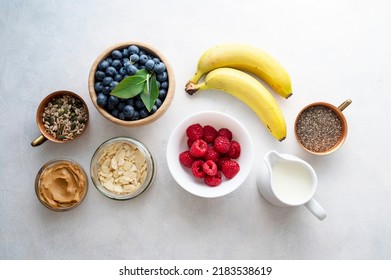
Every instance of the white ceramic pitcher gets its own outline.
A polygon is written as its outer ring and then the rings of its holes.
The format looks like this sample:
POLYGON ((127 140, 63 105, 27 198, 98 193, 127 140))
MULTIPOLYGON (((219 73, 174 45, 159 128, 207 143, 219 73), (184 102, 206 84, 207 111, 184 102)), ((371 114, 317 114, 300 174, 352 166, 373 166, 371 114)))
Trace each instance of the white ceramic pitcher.
POLYGON ((313 197, 316 192, 318 183, 316 174, 312 166, 303 160, 295 156, 288 154, 281 154, 275 151, 271 151, 266 154, 264 158, 267 168, 258 173, 257 185, 262 197, 271 204, 282 207, 291 207, 303 205, 310 210, 310 212, 320 220, 326 219, 327 213, 313 197))

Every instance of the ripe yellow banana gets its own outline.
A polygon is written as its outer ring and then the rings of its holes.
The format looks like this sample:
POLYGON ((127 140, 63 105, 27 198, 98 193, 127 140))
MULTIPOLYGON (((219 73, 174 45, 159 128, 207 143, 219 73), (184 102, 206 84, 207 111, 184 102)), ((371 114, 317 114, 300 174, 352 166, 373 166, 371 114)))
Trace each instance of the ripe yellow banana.
POLYGON ((224 91, 238 98, 250 107, 262 121, 274 137, 280 141, 284 140, 286 137, 286 125, 284 117, 280 108, 276 101, 269 91, 256 79, 248 74, 239 70, 228 68, 219 68, 209 72, 206 76, 204 82, 198 84, 188 83, 186 86, 186 92, 192 95, 194 93, 198 91, 210 89, 224 91))
POLYGON ((223 67, 229 67, 249 72, 257 76, 263 80, 277 93, 283 97, 287 98, 292 95, 292 89, 291 80, 289 74, 277 60, 265 52, 253 46, 242 44, 221 44, 208 49, 200 58, 198 62, 196 74, 194 76, 189 82, 196 84, 201 78, 205 74, 211 71, 211 70, 223 67))

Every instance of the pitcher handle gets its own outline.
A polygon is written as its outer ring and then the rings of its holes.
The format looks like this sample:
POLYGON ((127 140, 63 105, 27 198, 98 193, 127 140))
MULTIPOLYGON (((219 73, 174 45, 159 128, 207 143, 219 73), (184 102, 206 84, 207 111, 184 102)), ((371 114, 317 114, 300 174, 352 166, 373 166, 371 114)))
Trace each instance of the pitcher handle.
POLYGON ((323 208, 316 200, 312 198, 305 204, 304 204, 309 211, 320 220, 324 220, 326 218, 327 214, 325 210, 323 208))

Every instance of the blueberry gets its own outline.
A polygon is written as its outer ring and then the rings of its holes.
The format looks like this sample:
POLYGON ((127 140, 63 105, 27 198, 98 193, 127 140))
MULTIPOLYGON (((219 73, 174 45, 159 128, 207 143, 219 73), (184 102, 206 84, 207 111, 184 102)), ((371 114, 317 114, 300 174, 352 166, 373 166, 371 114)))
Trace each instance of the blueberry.
POLYGON ((158 108, 162 105, 162 101, 158 98, 155 102, 155 104, 157 107, 158 108))
POLYGON ((119 82, 123 80, 123 76, 120 74, 116 74, 114 77, 114 81, 119 82))
POLYGON ((96 79, 101 81, 102 80, 106 77, 106 76, 105 72, 98 70, 97 72, 96 70, 95 77, 96 79))
POLYGON ((133 117, 132 116, 131 120, 137 120, 141 117, 140 116, 138 111, 135 111, 133 117))
POLYGON ((119 114, 118 118, 122 120, 125 120, 125 117, 123 112, 119 113, 119 114))
POLYGON ((123 110, 126 104, 124 103, 126 102, 121 102, 117 105, 117 109, 120 111, 124 111, 123 110))
POLYGON ((135 112, 135 110, 133 106, 129 105, 125 105, 123 109, 123 112, 125 117, 130 119, 131 118, 132 118, 135 112))
POLYGON ((109 64, 110 66, 111 64, 113 61, 113 59, 111 57, 107 57, 109 58, 106 58, 106 60, 109 64))
POLYGON ((129 57, 129 53, 128 48, 125 48, 121 50, 122 56, 123 57, 129 57))
POLYGON ((166 69, 166 65, 162 62, 160 62, 156 64, 155 65, 153 69, 153 70, 156 74, 160 74, 164 72, 166 69))
POLYGON ((125 101, 125 105, 129 105, 134 106, 134 99, 132 98, 127 99, 125 101))
POLYGON ((156 57, 154 57, 153 60, 155 63, 156 64, 158 64, 160 61, 160 59, 156 57))
POLYGON ((125 68, 131 66, 129 65, 133 65, 129 60, 127 63, 126 61, 123 65, 125 68))
POLYGON ((145 106, 142 100, 140 99, 136 99, 134 103, 134 104, 136 107, 136 108, 140 109, 145 108, 145 106))
POLYGON ((144 54, 143 54, 139 56, 139 62, 142 66, 143 65, 147 62, 148 58, 148 56, 144 54))
POLYGON ((155 113, 157 111, 158 107, 155 105, 154 104, 150 113, 151 114, 155 113))
POLYGON ((107 104, 107 100, 108 100, 107 96, 103 95, 105 94, 99 93, 97 96, 97 103, 100 107, 104 108, 107 104))
POLYGON ((129 75, 133 75, 137 73, 136 72, 139 70, 133 65, 128 65, 126 68, 127 72, 129 75))
POLYGON ((127 74, 127 71, 125 67, 121 67, 119 70, 119 74, 123 76, 127 74))
POLYGON ((110 83, 110 87, 111 91, 118 85, 118 82, 117 81, 113 81, 110 83))
POLYGON ((135 63, 139 61, 139 55, 137 54, 132 54, 130 57, 130 61, 133 63, 135 63))
POLYGON ((152 60, 150 59, 146 61, 145 65, 145 69, 150 70, 148 71, 152 71, 155 65, 155 62, 152 60))
POLYGON ((122 53, 118 50, 114 50, 112 53, 113 60, 114 59, 122 59, 122 53))
POLYGON ((139 54, 140 50, 139 49, 136 45, 133 45, 129 46, 128 50, 129 54, 139 54))
POLYGON ((107 109, 108 108, 110 110, 111 110, 115 109, 115 105, 108 103, 107 109))
POLYGON ((101 82, 96 82, 94 86, 95 91, 98 93, 102 92, 102 91, 104 87, 103 83, 101 82))
POLYGON ((110 84, 113 80, 113 78, 111 77, 106 77, 103 79, 103 83, 105 86, 109 86, 110 84))
POLYGON ((149 113, 147 109, 145 108, 143 109, 141 109, 139 113, 140 115, 141 120, 143 118, 145 118, 149 116, 149 113))
POLYGON ((108 100, 108 104, 111 105, 109 104, 116 106, 119 104, 119 98, 115 96, 110 96, 108 100))
POLYGON ((110 92, 111 91, 109 86, 105 86, 102 91, 103 94, 108 95, 110 92))
POLYGON ((113 67, 116 69, 120 69, 122 66, 122 64, 120 60, 114 60, 111 65, 113 67))
POLYGON ((164 100, 167 94, 167 91, 165 89, 161 89, 160 88, 158 97, 160 100, 164 100))
POLYGON ((115 108, 111 111, 111 115, 116 118, 120 117, 119 116, 119 112, 120 113, 118 109, 115 108))
POLYGON ((124 64, 130 61, 130 59, 128 58, 123 58, 122 60, 122 64, 124 64))
POLYGON ((98 69, 103 71, 108 67, 110 66, 110 63, 106 60, 104 60, 99 64, 98 69))
POLYGON ((165 81, 161 83, 160 88, 163 89, 168 89, 168 83, 169 82, 165 81))
POLYGON ((117 74, 117 70, 112 66, 108 67, 106 70, 106 74, 112 77, 113 77, 117 74))
POLYGON ((168 76, 166 71, 162 72, 164 73, 157 74, 156 78, 157 78, 158 81, 163 82, 167 80, 168 76))

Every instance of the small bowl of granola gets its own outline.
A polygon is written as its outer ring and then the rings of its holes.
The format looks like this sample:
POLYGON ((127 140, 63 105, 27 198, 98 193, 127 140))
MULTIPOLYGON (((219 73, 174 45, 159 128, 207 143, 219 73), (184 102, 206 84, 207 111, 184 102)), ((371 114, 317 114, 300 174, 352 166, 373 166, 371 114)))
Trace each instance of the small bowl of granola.
POLYGON ((50 94, 43 99, 39 105, 36 114, 36 122, 41 134, 30 144, 34 147, 41 145, 47 140, 57 143, 66 143, 80 136, 85 130, 88 124, 89 118, 89 110, 84 100, 80 96, 73 92, 65 90, 60 90, 50 94))
POLYGON ((156 164, 153 156, 145 145, 138 140, 128 137, 116 137, 106 141, 99 146, 95 152, 91 160, 90 169, 91 178, 97 190, 107 197, 116 200, 127 200, 135 197, 141 194, 153 183, 156 173, 156 164))

